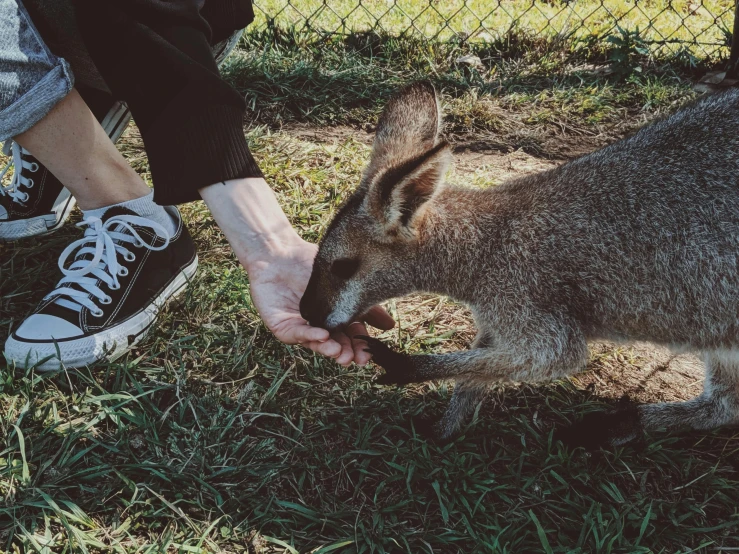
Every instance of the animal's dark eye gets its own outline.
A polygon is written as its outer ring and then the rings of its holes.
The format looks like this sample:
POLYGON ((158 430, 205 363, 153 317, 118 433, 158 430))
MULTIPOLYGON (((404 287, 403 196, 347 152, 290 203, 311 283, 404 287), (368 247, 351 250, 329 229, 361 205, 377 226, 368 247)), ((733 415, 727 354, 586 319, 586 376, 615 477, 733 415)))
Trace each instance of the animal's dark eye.
POLYGON ((359 266, 359 260, 355 259, 343 258, 345 259, 339 259, 333 262, 331 266, 331 273, 343 279, 349 279, 355 274, 359 266))

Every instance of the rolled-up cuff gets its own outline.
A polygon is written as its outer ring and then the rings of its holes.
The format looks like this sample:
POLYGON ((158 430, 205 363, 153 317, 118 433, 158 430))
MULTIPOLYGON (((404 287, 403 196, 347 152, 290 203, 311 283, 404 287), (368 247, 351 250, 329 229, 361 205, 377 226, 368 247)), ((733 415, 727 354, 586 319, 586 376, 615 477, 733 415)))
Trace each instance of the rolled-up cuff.
POLYGON ((74 85, 74 77, 67 62, 59 58, 59 63, 52 69, 37 83, 21 97, 0 112, 0 141, 4 141, 28 130, 50 112, 52 108, 64 98, 72 89, 74 85))
POLYGON ((185 115, 181 113, 179 122, 157 121, 156 128, 143 135, 150 163, 152 179, 155 184, 155 201, 162 205, 179 204, 201 199, 198 190, 212 184, 231 179, 263 176, 250 151, 242 127, 243 109, 232 105, 215 104, 201 107, 195 114, 185 115))

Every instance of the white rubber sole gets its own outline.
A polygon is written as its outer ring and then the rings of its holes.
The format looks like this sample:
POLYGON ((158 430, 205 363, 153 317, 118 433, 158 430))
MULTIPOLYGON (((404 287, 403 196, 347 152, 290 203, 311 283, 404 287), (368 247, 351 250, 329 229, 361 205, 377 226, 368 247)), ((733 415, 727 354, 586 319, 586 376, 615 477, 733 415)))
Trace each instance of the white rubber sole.
POLYGON ((8 221, 0 220, 0 242, 8 242, 36 236, 43 235, 53 232, 63 226, 66 221, 69 217, 76 204, 76 200, 66 188, 63 188, 56 200, 51 213, 46 214, 32 218, 8 221))
POLYGON ((126 104, 122 102, 116 102, 103 119, 101 125, 111 140, 115 144, 118 140, 127 127, 131 118, 131 114, 126 104))
POLYGON ((230 55, 237 45, 243 34, 243 29, 235 32, 227 39, 223 42, 219 43, 224 45, 220 53, 216 54, 216 64, 220 67, 223 63, 230 55))
POLYGON ((146 334, 156 319, 163 306, 183 293, 197 269, 198 261, 197 256, 192 263, 180 272, 149 306, 140 312, 116 326, 103 330, 96 334, 74 340, 44 343, 22 341, 12 336, 8 338, 5 347, 5 355, 9 363, 14 362, 16 367, 24 368, 33 366, 40 371, 53 371, 65 368, 75 368, 87 366, 103 360, 114 361, 136 345, 146 334))

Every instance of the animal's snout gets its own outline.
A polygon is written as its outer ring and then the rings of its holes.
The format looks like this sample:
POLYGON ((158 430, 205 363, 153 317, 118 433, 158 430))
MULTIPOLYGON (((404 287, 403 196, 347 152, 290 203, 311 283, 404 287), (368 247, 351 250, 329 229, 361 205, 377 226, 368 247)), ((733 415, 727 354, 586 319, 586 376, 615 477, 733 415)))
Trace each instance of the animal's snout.
POLYGON ((317 309, 315 301, 306 292, 301 299, 300 304, 300 311, 301 317, 307 321, 312 326, 317 327, 321 327, 323 322, 317 309))
POLYGON ((301 317, 307 321, 312 326, 325 328, 328 311, 320 300, 314 278, 312 276, 300 301, 300 311, 301 317))

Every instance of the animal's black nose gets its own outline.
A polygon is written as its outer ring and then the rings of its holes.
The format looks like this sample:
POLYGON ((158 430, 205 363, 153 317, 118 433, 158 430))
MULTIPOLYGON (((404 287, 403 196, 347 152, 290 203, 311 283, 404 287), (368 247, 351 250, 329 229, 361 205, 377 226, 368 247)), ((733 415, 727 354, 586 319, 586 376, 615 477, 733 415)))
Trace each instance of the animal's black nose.
POLYGON ((325 303, 321 300, 321 296, 318 292, 317 281, 314 276, 312 276, 300 301, 299 305, 301 317, 307 321, 312 326, 325 328, 325 321, 328 315, 325 303))
POLYGON ((308 295, 308 291, 307 290, 301 299, 300 304, 300 311, 301 317, 307 321, 311 326, 320 327, 321 319, 318 314, 314 299, 308 295))
POLYGON ((309 304, 304 310, 302 301, 301 303, 301 317, 307 321, 311 327, 325 327, 325 316, 322 315, 322 311, 316 307, 309 304))
POLYGON ((306 303, 304 298, 300 304, 300 313, 301 317, 307 321, 310 325, 314 325, 315 317, 312 316, 311 311, 307 308, 306 303))

